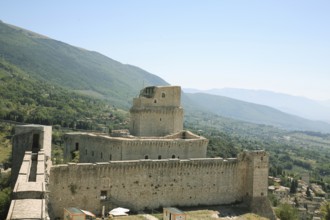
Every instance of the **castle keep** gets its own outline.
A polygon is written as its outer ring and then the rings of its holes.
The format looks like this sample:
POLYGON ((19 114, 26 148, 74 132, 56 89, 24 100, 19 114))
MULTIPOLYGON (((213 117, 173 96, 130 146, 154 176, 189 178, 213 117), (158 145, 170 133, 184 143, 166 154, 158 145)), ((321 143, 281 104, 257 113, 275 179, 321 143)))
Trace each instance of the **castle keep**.
POLYGON ((181 89, 177 86, 165 86, 163 87, 146 87, 141 91, 139 96, 133 100, 133 105, 130 110, 131 118, 131 126, 129 131, 112 131, 111 135, 88 133, 69 133, 65 135, 64 158, 69 163, 61 165, 51 166, 49 176, 46 180, 46 186, 48 194, 45 203, 50 217, 62 219, 63 215, 63 209, 69 207, 76 207, 100 214, 104 205, 107 211, 118 206, 123 206, 136 211, 171 206, 183 206, 216 205, 238 203, 245 204, 253 210, 264 215, 263 211, 258 209, 260 203, 267 204, 268 154, 263 151, 243 152, 239 154, 237 158, 226 159, 220 158, 206 158, 206 152, 208 140, 191 132, 183 130, 183 109, 181 105, 181 89), (74 151, 79 153, 79 163, 70 163, 74 151))
POLYGON ((183 130, 183 109, 181 106, 181 88, 177 86, 164 86, 160 87, 147 87, 142 90, 138 98, 134 98, 132 108, 130 109, 131 119, 131 127, 129 131, 113 131, 110 135, 100 135, 85 133, 70 133, 65 136, 65 144, 64 157, 67 161, 71 161, 73 151, 79 151, 80 162, 84 163, 97 162, 119 161, 128 160, 151 159, 159 160, 162 159, 174 159, 205 158, 208 144, 208 140, 203 137, 194 134, 188 131, 183 130))
POLYGON ((131 121, 131 127, 130 131, 132 135, 145 137, 156 136, 163 136, 179 132, 183 130, 183 109, 181 106, 181 91, 180 87, 176 86, 169 87, 147 87, 140 92, 140 96, 138 98, 134 98, 132 108, 130 109, 131 121))

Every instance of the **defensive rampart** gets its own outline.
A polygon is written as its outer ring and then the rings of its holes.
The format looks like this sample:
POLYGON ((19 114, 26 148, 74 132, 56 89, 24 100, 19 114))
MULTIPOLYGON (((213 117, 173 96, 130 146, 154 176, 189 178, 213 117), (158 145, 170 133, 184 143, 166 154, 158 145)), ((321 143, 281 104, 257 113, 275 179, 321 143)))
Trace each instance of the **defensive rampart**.
POLYGON ((17 220, 22 219, 49 219, 47 204, 47 181, 48 177, 47 168, 50 164, 50 160, 48 162, 42 149, 37 153, 33 153, 29 151, 25 152, 25 154, 18 174, 17 179, 12 195, 12 199, 9 211, 6 219, 9 220, 13 219, 17 220))
POLYGON ((13 191, 11 205, 6 219, 9 220, 13 219, 17 220, 22 219, 49 219, 47 204, 48 206, 48 191, 47 186, 49 173, 49 169, 51 165, 50 154, 51 156, 51 145, 52 129, 50 126, 32 125, 21 125, 15 127, 15 134, 13 138, 13 148, 12 155, 13 159, 12 178, 13 191))
POLYGON ((267 180, 268 170, 268 155, 264 152, 244 152, 236 159, 229 159, 225 160, 220 158, 215 159, 163 160, 122 161, 91 164, 71 164, 52 167, 49 186, 53 217, 61 217, 64 208, 73 206, 92 211, 98 215, 104 205, 108 209, 122 205, 134 210, 152 209, 167 206, 188 206, 228 204, 253 200, 253 196, 262 197, 267 197, 267 181, 259 183, 257 192, 250 188, 258 179, 267 180))
MULTIPOLYGON (((51 126, 33 125, 20 125, 15 127, 15 134, 12 141, 13 141, 12 160, 15 161, 12 165, 12 183, 15 184, 17 179, 18 173, 21 168, 21 165, 26 151, 30 151, 33 153, 37 153, 41 149, 43 149, 44 154, 47 158, 51 156, 51 146, 52 128, 51 126)), ((14 185, 11 186, 14 187, 14 185)))

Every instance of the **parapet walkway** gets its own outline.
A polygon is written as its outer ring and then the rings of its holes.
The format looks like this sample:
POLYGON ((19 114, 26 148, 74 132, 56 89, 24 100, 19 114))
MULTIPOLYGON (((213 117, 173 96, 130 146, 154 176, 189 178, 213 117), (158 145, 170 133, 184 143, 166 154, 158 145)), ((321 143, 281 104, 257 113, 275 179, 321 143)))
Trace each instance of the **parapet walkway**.
POLYGON ((7 220, 14 219, 49 219, 48 215, 47 202, 47 189, 46 184, 48 176, 46 171, 47 167, 47 160, 42 149, 37 153, 33 153, 30 151, 26 151, 22 163, 15 186, 13 190, 13 199, 11 202, 10 208, 7 216, 7 220))

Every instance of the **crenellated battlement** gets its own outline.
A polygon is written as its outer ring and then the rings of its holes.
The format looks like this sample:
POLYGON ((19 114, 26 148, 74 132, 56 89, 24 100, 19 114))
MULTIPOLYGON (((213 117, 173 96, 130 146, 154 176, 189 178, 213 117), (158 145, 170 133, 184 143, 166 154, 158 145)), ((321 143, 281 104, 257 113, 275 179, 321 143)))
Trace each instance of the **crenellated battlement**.
POLYGON ((229 158, 225 159, 221 158, 197 158, 193 159, 186 159, 182 160, 178 159, 173 159, 151 160, 147 159, 135 160, 111 161, 106 162, 86 163, 71 163, 63 164, 52 166, 52 169, 66 169, 72 167, 80 167, 85 168, 89 166, 95 169, 101 168, 106 166, 109 168, 130 168, 135 167, 144 168, 167 167, 167 166, 172 167, 181 167, 188 166, 201 167, 210 166, 219 168, 220 167, 224 167, 233 166, 237 165, 240 161, 236 158, 229 158))

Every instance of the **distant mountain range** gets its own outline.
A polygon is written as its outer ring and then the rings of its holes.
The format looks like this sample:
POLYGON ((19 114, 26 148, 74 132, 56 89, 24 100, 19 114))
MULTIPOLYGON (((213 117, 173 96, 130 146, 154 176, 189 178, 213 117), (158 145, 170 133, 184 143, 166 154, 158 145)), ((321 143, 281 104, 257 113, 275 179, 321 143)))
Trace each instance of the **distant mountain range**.
POLYGON ((329 133, 330 124, 325 122, 317 121, 310 120, 280 111, 274 108, 263 105, 256 104, 226 97, 217 95, 213 95, 204 93, 186 93, 183 100, 188 99, 189 106, 199 106, 196 110, 208 112, 213 113, 217 115, 234 119, 258 124, 269 125, 275 126, 275 127, 287 130, 306 130, 326 132, 329 133))
MULTIPOLYGON (((4 76, 10 74, 10 69, 16 69, 22 76, 33 79, 37 82, 46 82, 46 85, 54 85, 63 89, 92 97, 98 99, 105 100, 108 104, 128 110, 131 105, 133 97, 137 96, 143 87, 153 85, 169 85, 166 81, 157 76, 147 72, 135 66, 123 64, 107 57, 99 53, 71 46, 65 43, 48 38, 30 31, 0 22, 0 58, 3 62, 0 66, 3 70, 4 76)), ((262 105, 254 104, 222 96, 206 94, 187 94, 182 95, 183 104, 187 114, 194 114, 194 111, 211 113, 221 116, 231 118, 231 120, 239 120, 267 125, 271 125, 289 130, 308 130, 326 132, 330 133, 330 124, 304 119, 293 115, 287 114, 273 108, 262 105)), ((19 106, 30 102, 21 97, 19 106)), ((5 81, 2 82, 0 77, 0 87, 6 85, 5 81)), ((29 94, 23 91, 17 94, 29 94)), ((49 94, 39 94, 46 97, 49 94)))
POLYGON ((239 100, 257 104, 264 105, 275 108, 283 112, 295 115, 312 120, 319 120, 327 122, 330 122, 330 101, 318 101, 302 97, 262 90, 250 90, 246 89, 226 88, 221 89, 200 90, 194 89, 184 89, 185 92, 190 93, 203 93, 223 96, 239 100))

